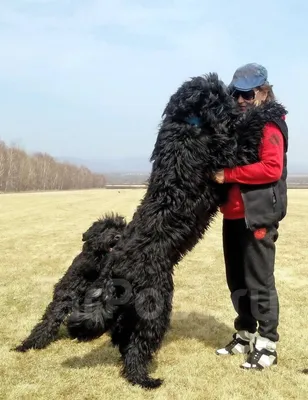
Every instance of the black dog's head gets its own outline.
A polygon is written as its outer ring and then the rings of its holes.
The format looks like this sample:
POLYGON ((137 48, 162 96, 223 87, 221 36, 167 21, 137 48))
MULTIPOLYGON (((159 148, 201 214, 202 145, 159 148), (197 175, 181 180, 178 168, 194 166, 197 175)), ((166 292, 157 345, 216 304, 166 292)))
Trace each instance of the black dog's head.
POLYGON ((120 239, 121 235, 127 224, 124 217, 117 214, 106 214, 93 223, 91 227, 82 235, 82 241, 85 242, 84 246, 89 250, 98 253, 102 254, 111 251, 118 241, 120 239))
POLYGON ((157 139, 151 158, 158 166, 161 159, 169 159, 170 165, 174 165, 175 172, 177 165, 181 164, 180 157, 187 159, 189 153, 191 158, 190 165, 192 169, 188 172, 189 166, 185 166, 186 172, 195 176, 195 171, 199 170, 201 182, 207 177, 212 182, 213 173, 223 168, 235 166, 236 140, 234 125, 240 115, 235 100, 232 96, 228 87, 221 81, 216 73, 210 73, 200 76, 194 77, 183 83, 171 97, 164 110, 157 139), (177 158, 171 163, 169 154, 175 154, 177 158))
POLYGON ((218 76, 216 73, 210 73, 206 75, 194 77, 182 84, 175 93, 171 96, 169 101, 164 110, 163 115, 178 121, 186 121, 192 118, 192 121, 198 121, 199 125, 205 124, 216 125, 218 119, 221 125, 225 122, 230 122, 230 119, 237 118, 238 112, 235 101, 230 94, 230 90, 218 76))

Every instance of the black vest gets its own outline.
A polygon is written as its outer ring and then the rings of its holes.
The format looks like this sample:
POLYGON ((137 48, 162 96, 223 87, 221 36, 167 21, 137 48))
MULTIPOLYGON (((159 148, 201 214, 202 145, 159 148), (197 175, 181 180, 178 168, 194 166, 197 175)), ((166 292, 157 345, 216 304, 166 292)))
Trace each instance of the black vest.
POLYGON ((269 184, 255 185, 240 184, 241 192, 245 208, 245 216, 247 227, 253 230, 264 227, 275 225, 285 217, 287 212, 287 185, 286 181, 287 177, 287 162, 288 140, 288 128, 286 122, 280 118, 276 118, 271 121, 278 126, 282 133, 284 140, 284 159, 283 170, 281 178, 277 181, 269 184))

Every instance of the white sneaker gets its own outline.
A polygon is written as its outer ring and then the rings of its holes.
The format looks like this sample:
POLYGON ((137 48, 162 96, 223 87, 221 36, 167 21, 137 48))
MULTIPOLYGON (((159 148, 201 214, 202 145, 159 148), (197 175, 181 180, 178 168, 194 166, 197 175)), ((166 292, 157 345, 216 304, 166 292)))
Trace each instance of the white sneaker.
POLYGON ((277 364, 277 360, 276 343, 266 338, 259 336, 258 335, 251 344, 251 349, 245 363, 241 365, 241 368, 246 369, 253 369, 262 370, 267 367, 277 364))
POLYGON ((247 331, 237 331, 239 332, 233 334, 233 340, 230 342, 224 347, 216 350, 216 354, 219 355, 225 355, 244 354, 248 354, 250 350, 250 342, 254 339, 255 335, 256 334, 250 333, 247 331))

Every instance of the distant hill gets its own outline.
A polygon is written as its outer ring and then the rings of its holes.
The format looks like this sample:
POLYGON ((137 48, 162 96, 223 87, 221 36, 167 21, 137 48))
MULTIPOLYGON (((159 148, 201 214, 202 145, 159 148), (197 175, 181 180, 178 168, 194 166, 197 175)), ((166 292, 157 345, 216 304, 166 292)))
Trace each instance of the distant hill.
MULTIPOLYGON (((152 165, 147 159, 146 157, 136 157, 112 159, 92 160, 83 159, 71 157, 56 157, 57 160, 63 162, 68 162, 78 166, 82 165, 88 168, 95 173, 101 173, 105 175, 107 185, 117 185, 122 184, 131 185, 144 184, 147 180, 150 174, 152 165)), ((304 166, 299 164, 289 163, 288 170, 288 187, 308 187, 308 166, 304 166)))
POLYGON ((148 174, 151 170, 151 164, 149 160, 145 157, 132 157, 128 158, 108 159, 102 157, 102 160, 94 160, 82 159, 71 157, 67 157, 57 157, 58 160, 62 162, 69 162, 78 165, 82 165, 90 169, 92 172, 108 174, 111 173, 118 173, 123 174, 127 173, 148 174))
POLYGON ((293 163, 288 163, 288 171, 289 175, 308 175, 308 166, 306 165, 299 164, 293 163))
MULTIPOLYGON (((144 174, 148 174, 151 170, 152 165, 147 157, 132 157, 113 159, 108 159, 104 157, 100 160, 83 159, 71 157, 67 157, 56 157, 57 160, 64 162, 69 162, 78 165, 83 165, 90 169, 91 171, 99 173, 112 174, 125 174, 129 173, 144 174)), ((288 169, 289 175, 308 175, 308 165, 303 165, 289 162, 288 169)))

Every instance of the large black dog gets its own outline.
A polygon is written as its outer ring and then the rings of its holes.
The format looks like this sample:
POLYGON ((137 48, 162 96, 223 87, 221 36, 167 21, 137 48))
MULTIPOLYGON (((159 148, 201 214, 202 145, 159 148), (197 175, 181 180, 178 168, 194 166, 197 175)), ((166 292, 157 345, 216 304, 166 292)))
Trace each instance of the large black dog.
POLYGON ((169 324, 172 307, 174 266, 192 249, 205 233, 227 195, 227 185, 219 185, 213 181, 213 174, 222 168, 258 162, 258 148, 261 140, 263 124, 268 120, 281 117, 287 111, 275 102, 247 113, 241 117, 227 88, 215 73, 204 76, 194 78, 184 83, 171 98, 164 111, 163 118, 151 158, 153 163, 146 193, 126 229, 102 268, 100 276, 93 284, 89 293, 90 300, 68 318, 67 327, 72 336, 82 339, 89 332, 100 334, 104 331, 110 331, 113 344, 118 346, 123 360, 123 374, 130 383, 153 389, 161 385, 162 379, 152 379, 148 373, 148 363, 161 344, 169 324))
MULTIPOLYGON (((106 261, 108 255, 119 239, 126 225, 125 218, 117 214, 110 213, 100 218, 92 224, 88 230, 82 236, 83 245, 81 253, 77 255, 64 275, 54 287, 53 298, 44 313, 41 320, 32 330, 30 334, 20 345, 15 348, 16 351, 24 352, 32 348, 37 349, 44 348, 55 340, 61 324, 76 306, 78 308, 80 304, 84 303, 86 292, 89 287, 98 277, 106 261)), ((92 337, 89 331, 83 340, 90 340, 92 337)), ((97 338, 97 331, 95 335, 97 338)))

